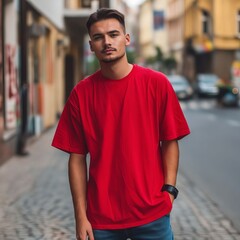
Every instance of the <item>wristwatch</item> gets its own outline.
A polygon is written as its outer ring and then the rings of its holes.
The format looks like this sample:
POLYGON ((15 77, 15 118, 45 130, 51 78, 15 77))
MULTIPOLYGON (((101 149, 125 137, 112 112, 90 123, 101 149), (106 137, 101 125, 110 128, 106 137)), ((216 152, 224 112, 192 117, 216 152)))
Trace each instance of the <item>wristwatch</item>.
POLYGON ((175 186, 167 184, 164 184, 161 190, 163 192, 164 191, 166 191, 175 197, 173 198, 176 199, 178 195, 178 191, 179 192, 177 188, 175 186))

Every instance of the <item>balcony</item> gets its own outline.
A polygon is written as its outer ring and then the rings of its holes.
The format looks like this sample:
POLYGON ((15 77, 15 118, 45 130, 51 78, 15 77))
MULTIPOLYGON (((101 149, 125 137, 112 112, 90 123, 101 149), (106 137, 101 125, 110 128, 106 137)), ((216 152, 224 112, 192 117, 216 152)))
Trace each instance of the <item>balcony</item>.
POLYGON ((111 0, 65 0, 64 16, 65 20, 66 27, 71 37, 76 39, 77 40, 83 36, 83 34, 87 32, 86 29, 85 24, 90 14, 95 11, 99 8, 104 7, 109 7, 110 1, 111 0))
POLYGON ((99 1, 97 0, 92 1, 88 0, 65 0, 65 4, 64 15, 66 17, 84 17, 89 16, 90 13, 98 9, 99 7, 99 1))
POLYGON ((91 8, 91 0, 65 0, 65 8, 68 9, 72 9, 87 8, 91 8))

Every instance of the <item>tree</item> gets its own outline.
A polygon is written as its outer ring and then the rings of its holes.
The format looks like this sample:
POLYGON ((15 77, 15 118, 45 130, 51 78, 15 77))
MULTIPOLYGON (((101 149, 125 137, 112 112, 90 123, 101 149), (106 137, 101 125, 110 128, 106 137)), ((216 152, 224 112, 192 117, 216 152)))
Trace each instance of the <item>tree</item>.
POLYGON ((127 55, 127 58, 130 64, 131 62, 131 64, 135 63, 136 58, 136 54, 135 51, 131 50, 126 49, 128 50, 126 51, 127 55))
POLYGON ((156 45, 155 50, 156 48, 156 52, 155 56, 152 56, 146 59, 146 64, 150 65, 156 69, 156 70, 164 72, 169 73, 175 69, 176 69, 177 65, 177 61, 176 60, 173 56, 165 57, 160 47, 156 45))
POLYGON ((172 70, 176 69, 177 65, 177 63, 176 59, 172 56, 165 58, 164 61, 164 65, 167 72, 171 72, 172 70))

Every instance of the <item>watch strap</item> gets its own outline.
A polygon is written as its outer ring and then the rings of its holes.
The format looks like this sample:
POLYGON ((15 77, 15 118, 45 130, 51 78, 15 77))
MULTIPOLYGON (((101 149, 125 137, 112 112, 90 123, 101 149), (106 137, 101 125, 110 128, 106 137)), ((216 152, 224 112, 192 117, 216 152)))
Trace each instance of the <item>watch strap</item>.
POLYGON ((177 188, 175 186, 167 184, 164 184, 161 190, 163 192, 164 191, 166 191, 175 197, 173 198, 176 199, 178 195, 178 191, 179 192, 177 188))

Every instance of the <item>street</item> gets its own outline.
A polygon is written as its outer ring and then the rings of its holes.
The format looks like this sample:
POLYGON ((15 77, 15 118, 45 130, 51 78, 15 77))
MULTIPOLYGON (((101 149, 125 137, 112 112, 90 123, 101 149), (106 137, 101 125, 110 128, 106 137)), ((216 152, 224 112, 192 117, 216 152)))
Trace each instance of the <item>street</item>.
MULTIPOLYGON (((239 204, 235 204, 240 195, 236 184, 240 181, 238 172, 239 166, 239 150, 238 146, 240 123, 240 109, 221 109, 215 106, 215 102, 206 100, 199 102, 194 100, 187 102, 183 102, 182 105, 191 128, 192 134, 180 142, 181 150, 181 160, 178 181, 179 195, 175 202, 171 216, 175 240, 240 240, 240 231, 235 228, 232 223, 239 223, 239 204)), ((54 127, 46 132, 39 138, 28 144, 29 155, 24 157, 15 156, 6 163, 0 167, 0 240, 75 240, 75 233, 74 214, 68 182, 67 168, 68 164, 68 155, 51 147, 51 141, 54 131, 54 127)))
POLYGON ((240 180, 240 108, 222 108, 217 106, 214 99, 203 99, 198 102, 194 101, 188 102, 183 102, 182 105, 190 126, 192 132, 187 141, 183 140, 181 143, 181 151, 182 149, 180 168, 184 174, 208 195, 233 222, 240 231, 240 207, 239 203, 240 195, 240 188, 238 184, 240 180))

